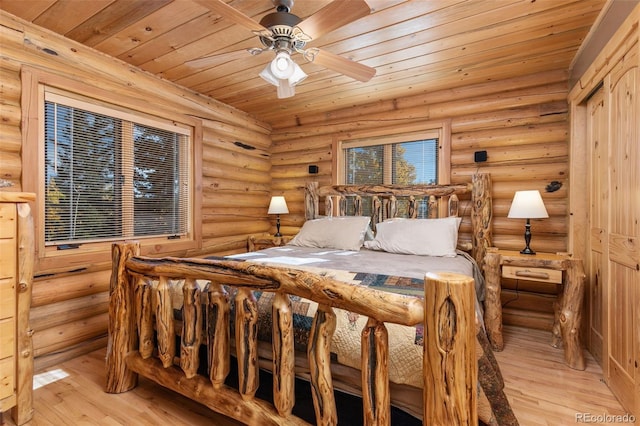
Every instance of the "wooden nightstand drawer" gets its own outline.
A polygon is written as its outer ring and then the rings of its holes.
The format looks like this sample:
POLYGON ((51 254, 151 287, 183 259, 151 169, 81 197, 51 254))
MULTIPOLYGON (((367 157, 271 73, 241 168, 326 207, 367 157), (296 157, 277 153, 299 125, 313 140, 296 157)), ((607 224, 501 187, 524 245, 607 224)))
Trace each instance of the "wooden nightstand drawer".
POLYGON ((502 267, 502 277, 516 279, 538 281, 558 284, 562 284, 563 274, 562 270, 556 270, 540 268, 534 268, 510 266, 506 265, 502 267))

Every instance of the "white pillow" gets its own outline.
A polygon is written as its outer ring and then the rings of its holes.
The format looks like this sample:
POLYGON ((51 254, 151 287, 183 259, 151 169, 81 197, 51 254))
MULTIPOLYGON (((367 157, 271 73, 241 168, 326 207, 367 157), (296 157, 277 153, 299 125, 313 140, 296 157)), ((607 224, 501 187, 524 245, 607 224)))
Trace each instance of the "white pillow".
POLYGON ((358 251, 362 247, 365 237, 366 232, 369 227, 370 218, 365 216, 343 216, 341 217, 328 217, 306 221, 298 234, 289 243, 289 245, 306 247, 323 248, 358 251))
POLYGON ((394 253, 422 255, 450 257, 456 256, 456 250, 458 235, 458 228, 462 218, 451 217, 439 219, 411 219, 389 220, 376 225, 376 238, 372 241, 367 241, 363 244, 368 249, 384 251, 394 253))

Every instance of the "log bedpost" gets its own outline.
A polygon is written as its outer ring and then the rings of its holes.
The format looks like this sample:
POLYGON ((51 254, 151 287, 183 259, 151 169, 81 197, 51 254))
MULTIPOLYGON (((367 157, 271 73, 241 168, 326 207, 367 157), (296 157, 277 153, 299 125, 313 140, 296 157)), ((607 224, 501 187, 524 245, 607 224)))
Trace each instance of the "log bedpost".
POLYGON ((473 233, 472 231, 473 244, 472 255, 476 261, 481 270, 483 271, 484 259, 487 249, 492 246, 492 186, 489 174, 475 174, 472 179, 472 199, 473 203, 471 216, 473 233))
POLYGON ((318 182, 308 182, 305 188, 305 219, 308 220, 316 219, 319 214, 319 199, 318 190, 319 186, 318 182))
POLYGON ((474 280, 470 276, 444 272, 427 274, 425 281, 424 350, 423 366, 424 374, 424 389, 429 389, 424 394, 424 418, 429 424, 440 425, 478 425, 477 400, 477 374, 474 301, 474 280))
POLYGON ((106 393, 122 393, 134 388, 137 384, 138 375, 127 367, 125 358, 128 353, 136 349, 138 337, 136 330, 136 309, 133 302, 134 294, 132 287, 132 278, 126 271, 125 264, 128 259, 139 254, 139 242, 112 244, 112 273, 110 283, 109 319, 108 328, 108 343, 106 357, 106 393))

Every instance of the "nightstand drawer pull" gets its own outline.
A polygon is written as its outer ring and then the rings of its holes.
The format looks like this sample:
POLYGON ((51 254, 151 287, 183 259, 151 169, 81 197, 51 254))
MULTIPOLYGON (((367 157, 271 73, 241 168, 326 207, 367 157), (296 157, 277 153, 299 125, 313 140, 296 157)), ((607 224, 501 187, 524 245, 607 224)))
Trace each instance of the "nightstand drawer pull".
POLYGON ((545 280, 550 278, 548 273, 544 272, 538 272, 526 270, 520 270, 515 272, 515 275, 519 277, 525 277, 534 278, 545 279, 545 280))
POLYGON ((502 269, 502 277, 514 279, 518 279, 560 284, 562 283, 563 273, 561 270, 557 270, 544 268, 529 268, 521 266, 516 266, 504 265, 502 269))

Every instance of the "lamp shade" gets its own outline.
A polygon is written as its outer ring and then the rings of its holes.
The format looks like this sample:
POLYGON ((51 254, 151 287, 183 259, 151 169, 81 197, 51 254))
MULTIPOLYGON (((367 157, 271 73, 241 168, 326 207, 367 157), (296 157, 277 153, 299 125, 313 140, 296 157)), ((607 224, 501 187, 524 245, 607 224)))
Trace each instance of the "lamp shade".
POLYGON ((287 205, 284 196, 273 196, 271 199, 268 211, 268 214, 287 214, 289 213, 287 205))
POLYGON ((285 51, 280 51, 272 61, 260 72, 259 76, 269 83, 277 87, 277 95, 279 99, 291 97, 295 95, 295 91, 294 87, 305 79, 307 75, 291 58, 289 53, 285 51))
POLYGON ((277 53, 275 58, 271 61, 270 66, 271 71, 274 76, 279 79, 288 79, 293 73, 294 69, 293 64, 294 64, 287 52, 282 51, 277 53))
POLYGON ((544 218, 549 218, 548 214, 539 191, 537 190, 528 190, 524 191, 517 191, 514 197, 508 214, 508 218, 523 218, 527 219, 544 218))

